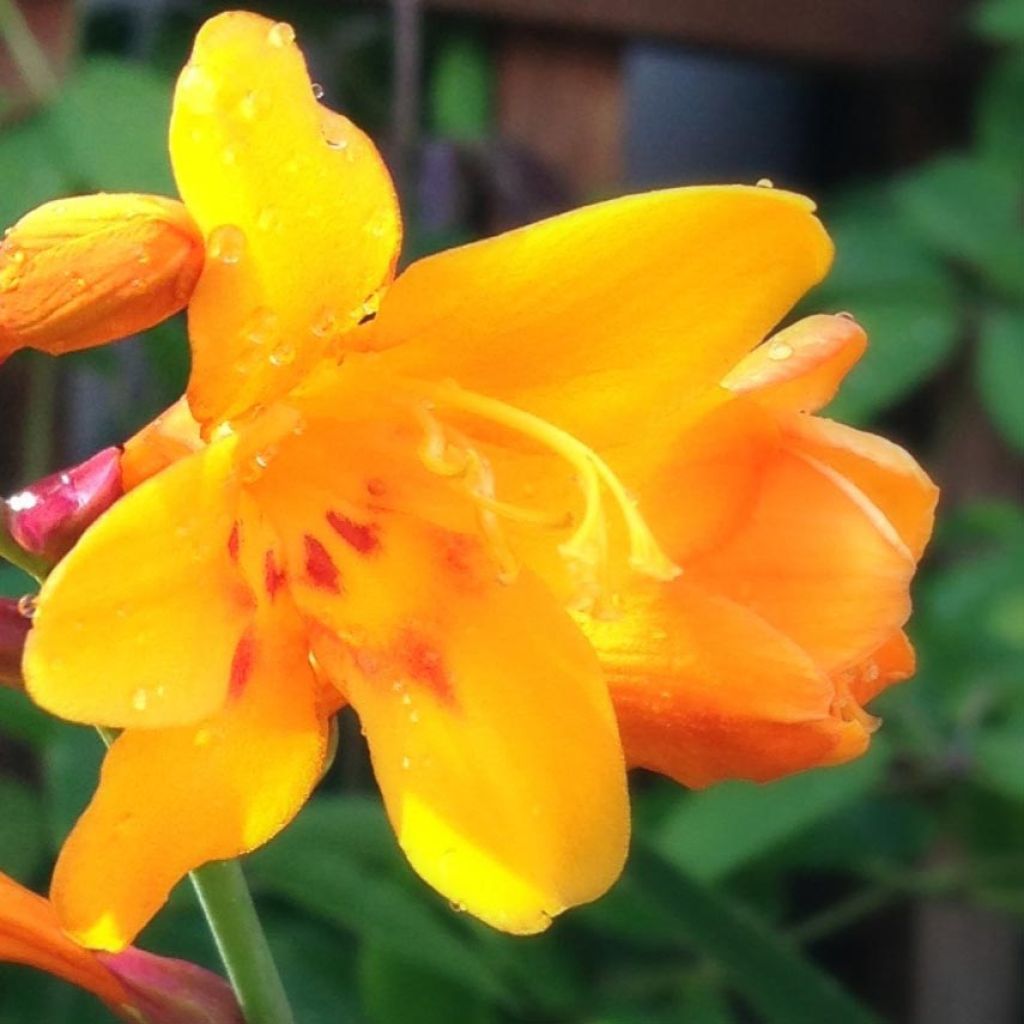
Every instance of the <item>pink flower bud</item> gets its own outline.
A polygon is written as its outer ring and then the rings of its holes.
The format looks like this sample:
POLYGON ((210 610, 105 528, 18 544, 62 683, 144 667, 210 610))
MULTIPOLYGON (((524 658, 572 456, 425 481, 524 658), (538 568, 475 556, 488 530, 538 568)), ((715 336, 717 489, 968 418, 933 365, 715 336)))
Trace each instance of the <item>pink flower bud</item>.
POLYGON ((77 466, 46 477, 9 498, 0 505, 0 525, 22 549, 52 565, 67 553, 87 527, 114 503, 123 493, 120 466, 121 451, 116 448, 107 448, 77 466))
POLYGON ((0 685, 22 688, 23 682, 21 672, 21 659, 26 638, 31 625, 30 615, 25 613, 20 602, 13 599, 0 598, 0 685))
POLYGON ((117 954, 97 954, 97 958, 123 985, 130 997, 126 1005, 118 1008, 126 1020, 147 1024, 244 1024, 244 1019, 229 985, 220 977, 189 962, 161 957, 130 947, 117 954))

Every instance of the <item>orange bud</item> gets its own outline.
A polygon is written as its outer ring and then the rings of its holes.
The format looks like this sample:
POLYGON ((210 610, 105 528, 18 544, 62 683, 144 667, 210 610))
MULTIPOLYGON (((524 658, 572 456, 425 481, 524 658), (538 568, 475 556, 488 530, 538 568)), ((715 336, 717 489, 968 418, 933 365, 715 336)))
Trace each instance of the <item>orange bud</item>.
POLYGON ((201 235, 181 203, 160 197, 130 194, 99 194, 49 202, 26 215, 9 231, 0 247, 0 361, 23 346, 58 354, 104 344, 152 326, 186 306, 202 268, 204 251, 201 235))

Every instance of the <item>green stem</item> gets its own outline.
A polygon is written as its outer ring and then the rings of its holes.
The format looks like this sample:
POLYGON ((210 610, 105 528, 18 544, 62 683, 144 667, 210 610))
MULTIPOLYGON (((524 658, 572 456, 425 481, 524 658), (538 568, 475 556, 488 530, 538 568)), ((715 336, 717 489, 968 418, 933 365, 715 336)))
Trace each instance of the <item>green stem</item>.
POLYGON ((16 543, 7 530, 2 509, 0 507, 0 557, 23 571, 41 583, 50 569, 46 561, 24 550, 16 543))
POLYGON ((0 33, 25 83, 35 99, 41 102, 46 100, 58 90, 59 82, 17 3, 12 0, 0 0, 0 33))
POLYGON ((58 369, 56 359, 33 352, 34 357, 28 367, 28 374, 26 402, 27 412, 22 459, 22 473, 25 480, 35 480, 53 470, 55 443, 54 431, 58 386, 58 369))
POLYGON ((237 861, 223 861, 209 864, 191 873, 190 878, 199 898, 230 980, 248 1024, 294 1024, 294 1018, 282 983, 261 926, 241 867, 237 861))

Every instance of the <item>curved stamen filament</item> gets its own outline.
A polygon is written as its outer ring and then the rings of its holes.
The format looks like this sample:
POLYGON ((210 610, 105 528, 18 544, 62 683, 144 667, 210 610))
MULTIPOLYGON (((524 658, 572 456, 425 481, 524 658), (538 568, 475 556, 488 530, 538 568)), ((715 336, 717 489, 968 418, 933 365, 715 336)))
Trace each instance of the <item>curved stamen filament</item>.
MULTIPOLYGON (((435 405, 443 405, 486 420, 525 436, 567 461, 576 472, 584 504, 584 512, 573 534, 558 547, 561 553, 575 568, 586 593, 582 597, 588 607, 593 604, 608 562, 608 539, 602 499, 602 483, 618 508, 626 527, 629 545, 629 563, 634 570, 659 580, 673 579, 682 571, 664 553, 624 486, 611 468, 591 449, 571 435, 540 418, 495 399, 462 389, 453 383, 413 386, 435 405)), ((485 473, 486 487, 473 486, 481 512, 523 522, 534 522, 544 525, 570 525, 565 516, 554 518, 496 500, 493 491, 493 475, 485 460, 472 447, 461 450, 470 463, 476 463, 476 474, 485 473)), ((428 431, 424 451, 440 471, 449 471, 453 465, 443 426, 427 411, 423 419, 428 431)))

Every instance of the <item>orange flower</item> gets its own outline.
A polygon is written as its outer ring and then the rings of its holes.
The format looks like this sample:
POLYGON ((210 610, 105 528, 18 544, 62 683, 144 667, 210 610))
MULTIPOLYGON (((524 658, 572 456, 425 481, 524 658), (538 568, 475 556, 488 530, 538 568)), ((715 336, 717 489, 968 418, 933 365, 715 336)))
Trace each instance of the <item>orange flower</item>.
POLYGON ((203 242, 181 203, 155 196, 101 194, 53 201, 31 212, 9 230, 0 247, 0 361, 24 346, 57 354, 92 347, 152 326, 186 306, 203 264, 203 242))
POLYGON ((131 947, 116 955, 96 954, 77 944, 64 933, 50 903, 0 873, 0 960, 35 967, 96 995, 118 1017, 133 1024, 242 1024, 242 1017, 229 987, 222 979, 187 962, 162 958, 131 947))
POLYGON ((860 704, 913 667, 904 635, 910 578, 929 529, 935 490, 907 455, 881 440, 811 416, 864 347, 861 329, 841 316, 807 319, 749 353, 801 294, 826 273, 832 248, 807 199, 762 187, 699 187, 624 197, 421 261, 392 282, 400 231, 393 189, 372 144, 347 121, 318 105, 289 27, 231 13, 206 24, 178 84, 171 130, 172 161, 185 204, 206 238, 207 262, 188 309, 194 364, 187 399, 128 446, 122 468, 128 494, 86 532, 43 587, 23 666, 30 693, 55 714, 126 730, 109 751, 97 794, 63 850, 52 890, 62 921, 85 943, 113 949, 130 940, 189 868, 255 848, 295 815, 322 771, 328 718, 345 701, 360 715, 389 815, 412 866, 457 905, 509 932, 540 931, 562 909, 598 897, 619 874, 628 840, 626 765, 644 765, 696 786, 727 777, 766 778, 860 754, 874 724, 860 704))

